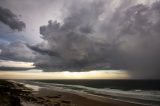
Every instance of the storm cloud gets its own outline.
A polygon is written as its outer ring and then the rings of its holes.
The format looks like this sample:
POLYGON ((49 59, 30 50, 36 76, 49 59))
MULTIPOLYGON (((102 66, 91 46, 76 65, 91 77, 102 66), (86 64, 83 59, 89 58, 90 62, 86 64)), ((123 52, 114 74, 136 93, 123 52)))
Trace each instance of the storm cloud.
POLYGON ((25 23, 24 22, 19 20, 17 16, 8 9, 1 7, 0 8, 0 21, 11 28, 11 29, 21 31, 25 28, 25 23))
MULTIPOLYGON (((160 52, 160 2, 159 0, 92 0, 52 0, 54 1, 46 0, 23 1, 15 0, 12 1, 7 0, 1 1, 0 14, 0 60, 11 61, 33 62, 36 67, 44 70, 45 71, 79 71, 98 70, 96 69, 104 70, 108 69, 125 70, 133 78, 160 78, 160 60, 159 56, 160 52), (19 17, 26 22, 26 24, 19 20, 19 17), (21 30, 28 26, 25 32, 21 30), (12 30, 8 30, 9 26, 12 30), (16 15, 21 14, 21 17, 16 15)), ((0 69, 7 70, 12 70, 12 68, 2 66, 0 69)), ((17 68, 13 68, 13 70, 22 70, 17 68)))
POLYGON ((48 24, 40 27, 40 33, 44 42, 36 45, 29 45, 28 47, 32 50, 37 52, 34 62, 37 67, 46 70, 44 71, 55 70, 72 70, 74 71, 95 69, 101 67, 109 67, 112 69, 117 69, 128 70, 131 75, 138 78, 141 78, 143 72, 143 78, 158 78, 160 75, 160 57, 159 59, 160 49, 159 45, 160 37, 160 2, 144 3, 139 3, 138 0, 129 0, 119 1, 118 5, 114 5, 115 1, 103 0, 99 1, 95 0, 89 1, 81 1, 73 1, 65 7, 66 9, 64 16, 63 22, 53 21, 49 21, 48 24))

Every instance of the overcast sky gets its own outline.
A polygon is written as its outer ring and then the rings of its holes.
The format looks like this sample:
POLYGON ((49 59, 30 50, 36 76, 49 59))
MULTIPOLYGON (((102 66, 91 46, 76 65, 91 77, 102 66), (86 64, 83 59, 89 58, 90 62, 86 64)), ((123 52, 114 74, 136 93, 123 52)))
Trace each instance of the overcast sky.
MULTIPOLYGON (((122 72, 125 76, 125 78, 160 78, 160 46, 160 4, 159 0, 0 0, 0 69, 2 72, 9 71, 13 67, 12 71, 17 69, 20 72, 25 70, 23 69, 33 69, 42 72, 60 72, 65 71, 78 72, 95 70, 104 74, 104 69, 107 73, 107 69, 112 70, 117 70, 117 72, 122 72)), ((117 78, 121 78, 119 75, 117 78)))

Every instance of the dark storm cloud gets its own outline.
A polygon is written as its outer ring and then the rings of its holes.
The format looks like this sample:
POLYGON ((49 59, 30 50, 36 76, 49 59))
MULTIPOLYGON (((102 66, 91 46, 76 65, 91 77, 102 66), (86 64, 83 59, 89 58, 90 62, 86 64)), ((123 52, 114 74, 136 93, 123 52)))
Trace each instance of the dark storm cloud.
POLYGON ((60 57, 59 54, 53 51, 45 49, 40 48, 36 46, 32 46, 27 44, 26 46, 33 50, 34 51, 38 52, 38 53, 46 55, 44 54, 46 54, 50 56, 53 56, 60 57))
POLYGON ((0 71, 21 71, 33 69, 35 68, 27 68, 23 67, 25 68, 21 67, 4 67, 0 66, 0 71))
POLYGON ((158 78, 160 75, 159 68, 160 70, 160 60, 159 56, 160 52, 160 35, 160 2, 156 2, 149 5, 141 4, 136 4, 136 1, 132 0, 127 0, 121 1, 119 6, 113 10, 111 5, 113 1, 95 1, 90 2, 78 1, 73 1, 71 5, 67 9, 67 17, 64 18, 63 23, 49 21, 48 25, 40 27, 40 33, 45 42, 34 47, 28 46, 34 51, 38 52, 36 56, 35 63, 36 66, 47 70, 50 69, 64 69, 68 70, 73 69, 86 69, 94 69, 98 67, 110 66, 113 69, 123 69, 128 70, 131 75, 138 78, 158 78))
MULTIPOLYGON (((121 31, 119 35, 118 36, 119 41, 121 42, 120 49, 124 56, 123 57, 123 61, 124 61, 126 65, 125 68, 134 70, 138 70, 138 72, 139 76, 144 75, 144 77, 152 77, 159 78, 160 74, 160 70, 159 72, 160 66, 160 57, 159 59, 160 47, 157 45, 160 45, 160 35, 159 37, 160 31, 160 17, 159 19, 160 13, 158 8, 160 7, 160 2, 154 2, 150 7, 145 5, 140 4, 132 7, 126 10, 124 17, 121 23, 121 31)), ((135 73, 137 76, 137 73, 133 71, 130 72, 134 75, 135 73)))
POLYGON ((83 7, 82 7, 75 2, 69 9, 70 13, 68 13, 71 15, 64 20, 64 25, 59 25, 61 24, 56 21, 52 22, 53 21, 49 21, 48 25, 40 27, 40 32, 43 36, 41 37, 48 42, 47 47, 42 49, 33 47, 30 48, 40 53, 37 57, 37 59, 42 58, 47 58, 43 61, 39 62, 40 61, 35 61, 35 65, 39 67, 41 67, 48 66, 45 68, 68 69, 80 69, 86 67, 86 65, 89 65, 89 63, 93 63, 102 59, 103 58, 99 57, 98 58, 93 55, 95 55, 99 56, 104 55, 103 52, 98 51, 101 50, 107 46, 98 42, 94 42, 93 40, 97 40, 93 37, 92 39, 92 33, 94 33, 94 27, 98 20, 98 16, 103 13, 104 8, 103 3, 104 2, 95 2, 84 4, 83 3, 83 7), (45 60, 49 58, 51 58, 47 61, 45 60), (98 48, 93 47, 96 45, 98 48))
POLYGON ((11 29, 21 31, 25 28, 25 23, 19 20, 15 14, 13 13, 8 9, 1 7, 0 8, 0 21, 5 24, 9 26, 11 29))

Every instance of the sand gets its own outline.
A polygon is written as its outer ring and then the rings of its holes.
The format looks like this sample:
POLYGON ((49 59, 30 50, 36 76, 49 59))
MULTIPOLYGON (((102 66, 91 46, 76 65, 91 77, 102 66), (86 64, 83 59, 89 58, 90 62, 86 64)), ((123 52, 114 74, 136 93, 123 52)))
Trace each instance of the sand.
MULTIPOLYGON (((71 101, 71 104, 76 104, 76 106, 146 106, 144 105, 143 105, 132 103, 116 100, 112 99, 114 98, 110 98, 99 96, 93 95, 80 92, 81 93, 71 92, 62 91, 58 89, 57 90, 55 89, 44 88, 40 88, 35 95, 38 97, 55 97, 55 96, 59 95, 61 97, 58 99, 62 100, 71 101)), ((54 99, 56 98, 52 98, 54 99)))

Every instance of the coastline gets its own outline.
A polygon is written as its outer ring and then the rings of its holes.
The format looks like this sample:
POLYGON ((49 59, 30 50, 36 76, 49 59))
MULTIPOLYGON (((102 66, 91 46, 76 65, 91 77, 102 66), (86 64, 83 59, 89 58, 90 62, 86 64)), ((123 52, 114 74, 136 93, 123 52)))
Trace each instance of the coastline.
POLYGON ((122 101, 116 100, 112 98, 103 97, 95 95, 89 94, 81 94, 77 93, 77 94, 69 92, 66 92, 54 90, 45 88, 42 88, 38 91, 40 96, 52 96, 52 92, 53 94, 62 95, 63 95, 63 99, 68 99, 74 101, 72 102, 79 105, 77 106, 147 106, 145 105, 138 104, 122 101))
POLYGON ((37 90, 37 93, 36 95, 42 97, 57 95, 61 95, 64 97, 61 99, 72 101, 73 103, 78 105, 79 106, 149 106, 147 105, 138 103, 134 103, 129 101, 125 101, 117 99, 116 99, 109 97, 105 97, 92 94, 81 92, 80 91, 78 92, 62 90, 63 89, 58 89, 55 87, 53 88, 41 87, 37 85, 27 84, 27 86, 31 88, 36 90, 35 88, 39 88, 39 90, 37 90))
MULTIPOLYGON (((5 95, 0 95, 2 99, 3 98, 8 99, 8 102, 11 101, 10 98, 9 98, 5 96, 9 94, 9 97, 14 97, 16 101, 19 101, 18 105, 11 104, 15 106, 148 106, 146 105, 128 102, 126 101, 117 100, 113 98, 100 96, 86 93, 85 92, 77 91, 78 92, 71 91, 67 91, 63 89, 59 89, 55 87, 45 87, 32 84, 24 83, 20 81, 15 81, 11 80, 3 81, 1 79, 0 84, 0 93, 2 93, 5 95), (2 85, 4 85, 4 87, 7 87, 8 91, 7 91, 3 89, 2 90, 2 85), (12 94, 11 92, 16 92, 12 94), (4 90, 4 92, 2 91, 4 90)), ((0 102, 4 102, 2 101, 0 100, 0 102)), ((9 106, 11 105, 6 105, 9 106)))

